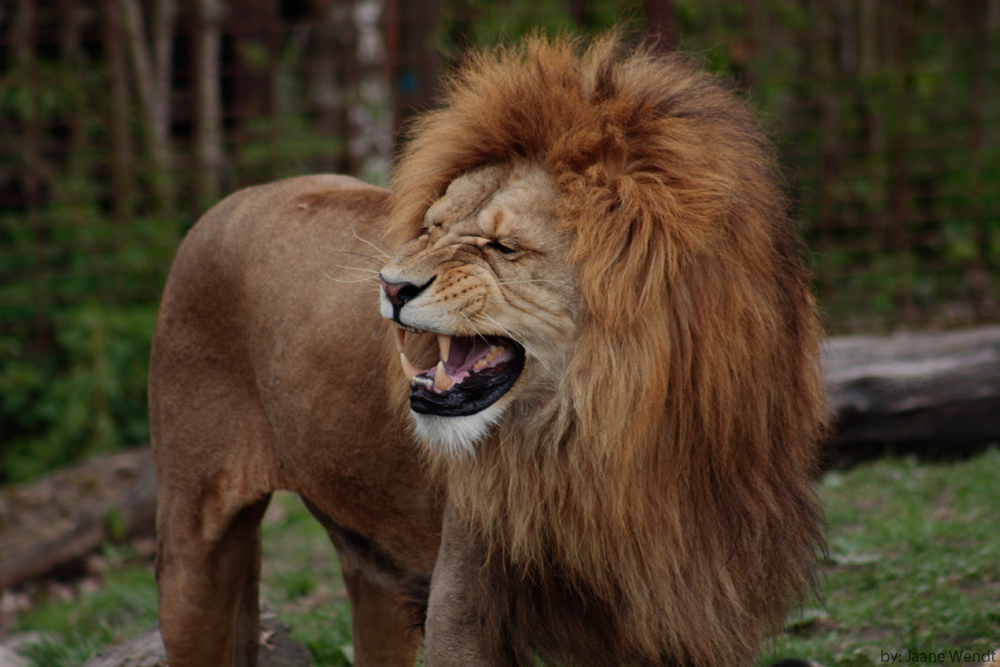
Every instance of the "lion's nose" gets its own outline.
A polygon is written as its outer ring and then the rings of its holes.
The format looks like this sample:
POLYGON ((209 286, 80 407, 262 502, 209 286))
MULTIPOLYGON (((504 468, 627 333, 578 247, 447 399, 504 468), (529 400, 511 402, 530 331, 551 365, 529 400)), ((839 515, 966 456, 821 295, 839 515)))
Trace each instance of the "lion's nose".
POLYGON ((434 277, 422 285, 417 285, 410 282, 387 282, 380 273, 379 278, 384 292, 398 314, 403 305, 417 297, 422 292, 433 282, 434 277))

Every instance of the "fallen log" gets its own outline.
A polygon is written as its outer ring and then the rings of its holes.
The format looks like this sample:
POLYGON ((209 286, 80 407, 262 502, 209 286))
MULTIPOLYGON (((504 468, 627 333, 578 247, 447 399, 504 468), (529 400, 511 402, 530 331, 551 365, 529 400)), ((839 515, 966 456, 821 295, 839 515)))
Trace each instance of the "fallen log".
POLYGON ((835 416, 835 430, 827 449, 827 461, 834 465, 845 465, 887 453, 912 453, 931 458, 966 455, 1000 440, 1000 326, 987 326, 947 332, 901 332, 886 336, 847 336, 831 338, 824 349, 824 372, 835 416))
POLYGON ((28 579, 45 575, 87 555, 109 540, 122 541, 141 533, 151 533, 155 522, 155 478, 152 458, 148 448, 122 451, 106 457, 75 465, 34 481, 0 490, 0 590, 28 579))

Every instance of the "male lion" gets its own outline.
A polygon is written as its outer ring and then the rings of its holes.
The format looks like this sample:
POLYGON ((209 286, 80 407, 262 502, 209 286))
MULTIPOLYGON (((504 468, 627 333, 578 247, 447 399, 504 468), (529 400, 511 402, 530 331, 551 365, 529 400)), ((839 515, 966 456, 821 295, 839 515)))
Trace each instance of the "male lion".
POLYGON ((395 172, 391 193, 339 176, 304 177, 244 190, 218 204, 193 228, 180 250, 165 291, 153 347, 150 386, 151 419, 160 486, 158 572, 161 626, 171 666, 254 664, 257 650, 260 518, 274 489, 295 490, 327 529, 340 557, 351 603, 357 665, 413 665, 419 641, 398 611, 400 583, 431 573, 424 652, 427 666, 529 665, 535 660, 582 665, 750 665, 760 640, 809 584, 820 534, 811 483, 826 413, 818 363, 819 328, 768 147, 746 105, 683 60, 625 48, 611 35, 584 49, 575 40, 539 38, 468 59, 446 86, 443 107, 419 119, 395 172), (384 238, 396 251, 376 275, 363 258, 379 255, 384 238))

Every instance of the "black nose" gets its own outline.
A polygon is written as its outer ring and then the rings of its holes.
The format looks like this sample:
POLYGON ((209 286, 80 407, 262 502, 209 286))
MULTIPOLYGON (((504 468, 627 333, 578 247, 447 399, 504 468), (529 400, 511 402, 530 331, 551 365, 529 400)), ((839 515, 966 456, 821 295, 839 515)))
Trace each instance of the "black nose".
POLYGON ((434 277, 422 285, 418 285, 408 282, 397 282, 399 283, 388 282, 380 275, 380 281, 383 289, 387 297, 392 304, 397 315, 402 306, 415 298, 429 286, 434 281, 434 277))

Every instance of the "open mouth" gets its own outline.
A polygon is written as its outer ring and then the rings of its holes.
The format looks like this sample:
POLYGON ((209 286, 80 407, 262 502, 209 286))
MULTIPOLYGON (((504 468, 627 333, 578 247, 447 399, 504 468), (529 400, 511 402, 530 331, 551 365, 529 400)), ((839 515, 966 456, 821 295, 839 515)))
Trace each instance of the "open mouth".
POLYGON ((455 336, 436 334, 441 358, 435 367, 425 370, 417 369, 407 358, 403 350, 406 331, 413 333, 428 333, 416 329, 397 326, 395 338, 404 372, 410 383, 410 407, 415 413, 443 416, 462 416, 475 414, 495 403, 513 386, 523 368, 525 357, 524 349, 512 340, 496 336, 455 336))

